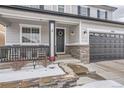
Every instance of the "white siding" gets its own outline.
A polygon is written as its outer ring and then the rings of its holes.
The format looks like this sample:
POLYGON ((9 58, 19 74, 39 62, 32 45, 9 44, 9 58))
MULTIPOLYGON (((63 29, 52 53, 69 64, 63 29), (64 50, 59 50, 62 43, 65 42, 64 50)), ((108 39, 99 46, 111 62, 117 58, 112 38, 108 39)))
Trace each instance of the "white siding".
POLYGON ((50 10, 53 11, 53 5, 44 5, 44 9, 46 10, 50 10))
POLYGON ((79 45, 79 26, 70 26, 69 37, 69 44, 77 44, 78 43, 79 45), (74 35, 71 35, 72 30, 74 33, 74 35))
POLYGON ((12 23, 14 24, 10 24, 12 25, 6 28, 6 45, 11 45, 20 44, 20 36, 19 29, 20 31, 19 26, 19 24, 15 23, 12 23))
POLYGON ((111 11, 107 11, 108 13, 108 19, 112 20, 113 18, 112 14, 114 13, 111 11))
POLYGON ((27 7, 36 8, 40 9, 40 5, 21 5, 27 7))
POLYGON ((53 7, 53 11, 57 11, 58 9, 57 10, 58 6, 56 5, 51 6, 53 7))
POLYGON ((65 13, 71 13, 71 5, 65 5, 65 13))
POLYGON ((95 32, 108 33, 112 33, 113 30, 115 34, 116 33, 124 34, 124 28, 120 27, 115 27, 114 25, 112 26, 108 25, 104 23, 100 24, 95 22, 93 23, 86 23, 82 22, 82 44, 89 44, 89 32, 95 32), (87 34, 84 35, 83 32, 86 31, 87 31, 87 34))
POLYGON ((90 16, 93 17, 97 18, 97 9, 96 8, 90 7, 90 16))
MULTIPOLYGON (((93 17, 97 18, 97 10, 99 9, 100 11, 100 8, 98 8, 90 7, 90 16, 93 17)), ((103 11, 107 11, 108 17, 107 19, 111 20, 112 18, 112 11, 105 10, 103 11)), ((102 10, 103 10, 103 9, 102 8, 102 10)))
MULTIPOLYGON (((107 15, 108 13, 108 19, 112 19, 112 13, 113 11, 106 10, 104 9, 98 8, 91 6, 80 5, 83 7, 89 7, 90 9, 90 16, 93 17, 97 18, 97 10, 99 9, 100 10, 104 10, 108 12, 107 15)), ((78 12, 78 6, 76 5, 64 5, 65 7, 65 11, 63 12, 67 13, 76 14, 77 16, 78 12)), ((44 5, 44 9, 47 10, 54 11, 58 11, 58 5, 44 5)), ((40 6, 38 5, 24 5, 24 6, 36 8, 40 8, 40 6)))
POLYGON ((49 30, 48 32, 49 29, 47 24, 45 23, 34 22, 32 21, 33 22, 29 21, 30 22, 26 21, 21 21, 21 19, 18 23, 17 21, 12 23, 11 26, 7 27, 6 30, 7 28, 6 35, 6 45, 20 45, 20 28, 19 24, 23 24, 36 25, 41 25, 41 44, 45 45, 49 45, 49 30))
POLYGON ((72 5, 72 10, 71 8, 72 14, 78 14, 78 9, 77 5, 72 5))

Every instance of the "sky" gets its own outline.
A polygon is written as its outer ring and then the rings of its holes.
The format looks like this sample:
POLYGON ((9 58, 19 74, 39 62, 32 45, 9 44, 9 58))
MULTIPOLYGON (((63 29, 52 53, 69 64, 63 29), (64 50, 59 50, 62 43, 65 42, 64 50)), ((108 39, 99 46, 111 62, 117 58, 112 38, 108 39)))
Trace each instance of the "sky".
POLYGON ((117 7, 118 9, 114 11, 116 12, 113 12, 113 19, 119 21, 123 21, 124 23, 124 6, 120 5, 117 5, 113 7, 117 7))

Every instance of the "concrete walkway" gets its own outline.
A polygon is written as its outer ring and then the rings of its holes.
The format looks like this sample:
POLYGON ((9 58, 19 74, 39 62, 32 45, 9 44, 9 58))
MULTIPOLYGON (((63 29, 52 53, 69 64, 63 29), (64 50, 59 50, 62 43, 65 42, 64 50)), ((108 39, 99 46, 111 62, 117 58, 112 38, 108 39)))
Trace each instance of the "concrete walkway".
POLYGON ((103 61, 95 63, 88 64, 84 65, 89 68, 88 69, 92 71, 96 71, 96 73, 108 80, 113 80, 119 83, 124 85, 124 60, 112 60, 110 61, 103 61))

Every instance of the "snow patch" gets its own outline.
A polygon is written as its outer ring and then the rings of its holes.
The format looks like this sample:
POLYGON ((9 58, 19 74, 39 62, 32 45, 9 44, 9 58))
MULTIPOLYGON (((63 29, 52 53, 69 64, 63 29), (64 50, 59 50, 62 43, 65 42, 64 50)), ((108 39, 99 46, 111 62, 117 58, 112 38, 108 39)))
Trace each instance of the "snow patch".
POLYGON ((0 82, 4 82, 13 81, 26 79, 37 78, 45 77, 52 76, 60 75, 64 75, 66 73, 57 65, 59 64, 54 64, 47 66, 47 68, 43 67, 38 67, 35 69, 32 68, 34 67, 26 67, 21 70, 17 71, 13 71, 12 69, 0 70, 0 82))
POLYGON ((100 81, 97 81, 85 84, 85 85, 80 86, 76 86, 76 87, 81 88, 120 88, 124 87, 124 86, 119 83, 116 82, 112 80, 104 80, 100 81))

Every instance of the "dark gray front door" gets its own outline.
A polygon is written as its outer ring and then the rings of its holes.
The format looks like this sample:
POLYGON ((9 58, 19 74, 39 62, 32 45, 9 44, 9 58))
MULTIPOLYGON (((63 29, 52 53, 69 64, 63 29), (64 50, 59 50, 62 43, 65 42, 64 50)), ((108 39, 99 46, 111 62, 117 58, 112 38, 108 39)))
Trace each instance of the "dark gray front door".
POLYGON ((61 29, 57 28, 56 31, 56 51, 57 53, 61 53, 64 52, 64 40, 65 34, 64 29, 61 29))

